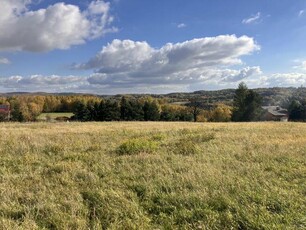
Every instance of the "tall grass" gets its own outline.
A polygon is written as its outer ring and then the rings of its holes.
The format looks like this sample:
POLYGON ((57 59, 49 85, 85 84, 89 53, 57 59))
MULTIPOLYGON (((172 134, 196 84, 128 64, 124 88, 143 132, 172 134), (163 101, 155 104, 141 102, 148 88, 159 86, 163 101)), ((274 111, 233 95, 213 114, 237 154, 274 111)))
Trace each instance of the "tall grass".
POLYGON ((34 124, 0 123, 0 229, 306 229, 306 123, 232 123, 228 124, 196 123, 113 122, 115 123, 74 123, 34 124))

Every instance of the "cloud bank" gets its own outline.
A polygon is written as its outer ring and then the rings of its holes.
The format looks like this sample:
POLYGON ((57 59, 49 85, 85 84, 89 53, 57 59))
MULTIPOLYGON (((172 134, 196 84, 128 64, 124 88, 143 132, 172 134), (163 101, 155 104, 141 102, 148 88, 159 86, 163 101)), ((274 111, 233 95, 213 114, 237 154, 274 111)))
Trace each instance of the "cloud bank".
POLYGON ((260 49, 253 38, 245 36, 238 37, 234 35, 222 35, 220 36, 194 39, 180 43, 168 43, 159 48, 154 48, 145 41, 115 40, 103 47, 96 55, 86 62, 73 67, 79 69, 93 71, 89 76, 60 76, 56 75, 48 76, 41 75, 0 77, 0 89, 7 91, 34 91, 57 92, 76 92, 106 94, 127 93, 165 93, 179 91, 190 91, 204 89, 210 90, 226 88, 236 88, 240 81, 246 82, 249 87, 293 86, 306 85, 306 73, 278 73, 266 75, 262 72, 259 66, 246 66, 242 60, 243 56, 252 54, 260 49))
POLYGON ((87 77, 78 77, 70 76, 66 77, 33 75, 28 77, 14 76, 7 78, 2 78, 0 81, 3 87, 14 89, 48 89, 48 84, 54 88, 67 89, 70 87, 75 91, 85 91, 98 93, 123 92, 156 92, 187 91, 192 89, 198 85, 213 81, 220 85, 237 82, 253 76, 260 75, 261 71, 258 66, 252 67, 245 66, 238 69, 236 67, 243 64, 241 57, 245 55, 249 55, 260 49, 253 38, 245 36, 238 37, 234 35, 220 35, 222 36, 200 38, 190 40, 180 43, 168 43, 160 48, 154 48, 144 41, 120 40, 115 40, 103 47, 101 51, 87 62, 73 66, 77 69, 88 70, 95 72, 87 77))
POLYGON ((102 48, 100 52, 86 63, 75 66, 75 68, 80 69, 94 70, 95 74, 88 79, 90 84, 109 85, 113 87, 135 87, 141 85, 169 85, 173 84, 178 85, 189 84, 193 84, 207 80, 211 78, 217 78, 221 81, 236 81, 260 72, 259 67, 250 67, 240 70, 235 70, 229 71, 228 67, 236 65, 242 64, 241 56, 248 55, 260 48, 252 38, 245 36, 237 37, 234 35, 222 35, 215 37, 210 37, 195 39, 176 44, 168 43, 158 49, 151 47, 147 42, 143 42, 127 40, 115 40, 102 48))
POLYGON ((87 78, 76 76, 62 76, 54 75, 48 76, 38 75, 34 75, 27 77, 17 75, 17 76, 4 77, 0 78, 0 84, 3 88, 7 88, 11 91, 30 91, 53 92, 66 92, 64 91, 75 89, 87 84, 87 78))
POLYGON ((1 11, 0 18, 0 46, 0 51, 25 51, 38 52, 49 51, 55 49, 67 49, 72 46, 82 44, 87 40, 99 37, 106 33, 116 31, 116 28, 109 27, 114 18, 110 14, 110 4, 101 0, 96 0, 91 2, 86 10, 82 11, 78 6, 64 3, 57 3, 46 8, 33 11, 27 7, 31 5, 32 0, 0 0, 0 7, 1 11))

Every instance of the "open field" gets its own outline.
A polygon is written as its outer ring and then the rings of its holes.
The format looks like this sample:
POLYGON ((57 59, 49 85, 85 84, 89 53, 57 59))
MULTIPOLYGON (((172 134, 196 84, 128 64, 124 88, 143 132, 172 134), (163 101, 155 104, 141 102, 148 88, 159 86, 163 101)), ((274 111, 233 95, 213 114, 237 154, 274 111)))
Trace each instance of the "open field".
POLYGON ((73 113, 42 113, 36 118, 39 120, 47 120, 47 118, 52 119, 56 119, 58 117, 67 117, 69 118, 73 116, 73 113))
POLYGON ((174 123, 150 122, 72 123, 0 123, 0 229, 306 229, 306 123, 174 123))

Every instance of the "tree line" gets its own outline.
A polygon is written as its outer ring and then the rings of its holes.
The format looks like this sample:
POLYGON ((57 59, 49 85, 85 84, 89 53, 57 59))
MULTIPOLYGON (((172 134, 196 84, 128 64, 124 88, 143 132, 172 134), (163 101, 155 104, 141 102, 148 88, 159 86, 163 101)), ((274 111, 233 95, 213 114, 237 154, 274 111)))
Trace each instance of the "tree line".
POLYGON ((129 99, 123 96, 120 102, 110 99, 106 100, 102 100, 99 102, 95 102, 89 101, 88 103, 79 101, 76 106, 72 120, 83 121, 192 121, 193 117, 191 112, 189 108, 185 106, 176 105, 168 104, 160 104, 157 100, 150 97, 146 98, 138 99, 133 98, 129 99))
MULTIPOLYGON (((231 104, 215 103, 214 106, 207 109, 205 98, 197 97, 193 97, 183 104, 174 104, 172 99, 160 97, 154 98, 150 96, 135 97, 133 96, 119 96, 104 98, 92 95, 22 95, 6 97, 0 97, 0 105, 9 105, 11 111, 10 116, 10 121, 36 121, 37 117, 42 113, 57 112, 70 112, 75 115, 70 119, 77 121, 197 121, 202 122, 206 121, 211 122, 244 121, 261 121, 263 116, 262 101, 262 97, 253 90, 249 89, 244 83, 240 83, 234 94, 231 104)), ((290 98, 287 102, 286 108, 288 109, 289 120, 294 121, 306 121, 306 101, 299 98, 290 98)), ((0 121, 6 118, 0 113, 0 121)))

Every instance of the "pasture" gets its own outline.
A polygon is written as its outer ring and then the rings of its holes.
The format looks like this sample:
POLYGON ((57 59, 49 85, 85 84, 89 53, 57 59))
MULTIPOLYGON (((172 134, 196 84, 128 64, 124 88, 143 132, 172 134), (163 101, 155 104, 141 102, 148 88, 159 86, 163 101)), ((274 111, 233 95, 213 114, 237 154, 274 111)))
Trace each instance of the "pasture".
POLYGON ((141 122, 70 123, 0 123, 0 229, 235 229, 306 229, 306 123, 187 123, 141 122))
POLYGON ((37 118, 38 121, 45 121, 49 119, 50 120, 54 120, 59 117, 67 117, 69 118, 73 116, 73 113, 70 113, 66 112, 68 113, 60 112, 56 113, 52 112, 53 113, 41 113, 37 118))

